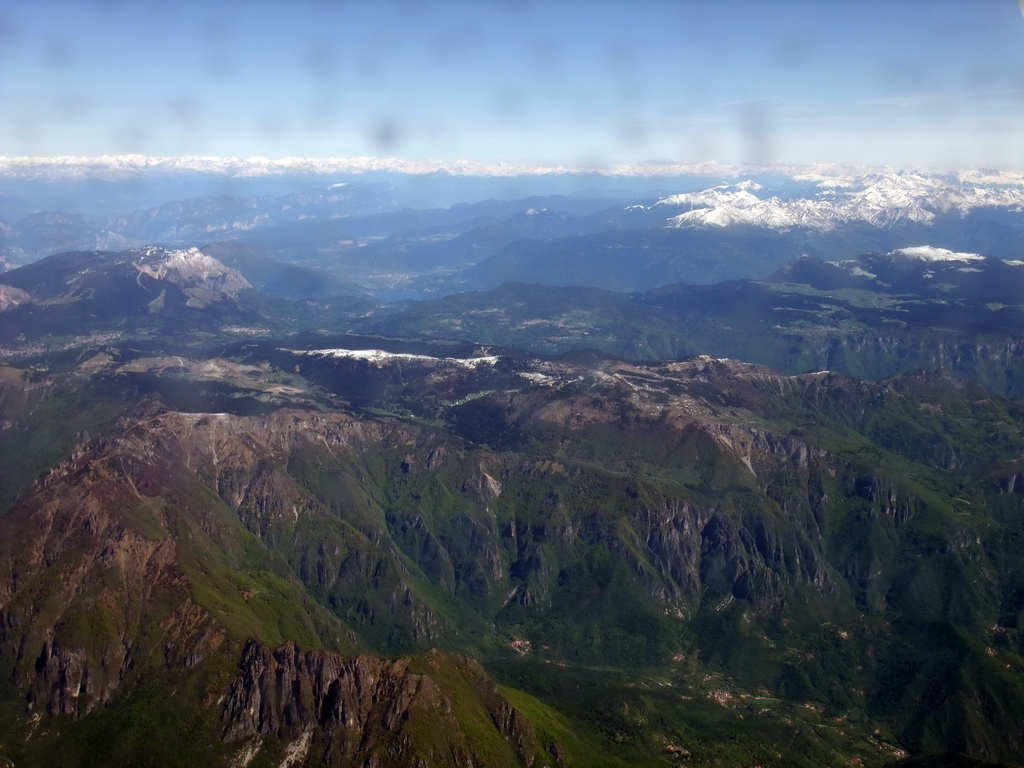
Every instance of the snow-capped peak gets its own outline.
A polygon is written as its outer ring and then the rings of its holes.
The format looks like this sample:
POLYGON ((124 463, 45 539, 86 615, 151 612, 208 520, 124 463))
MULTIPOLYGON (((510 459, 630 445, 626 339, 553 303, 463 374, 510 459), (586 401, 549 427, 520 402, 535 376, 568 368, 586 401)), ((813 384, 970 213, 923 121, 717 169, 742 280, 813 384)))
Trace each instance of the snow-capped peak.
POLYGON ((654 206, 689 206, 693 208, 703 208, 721 206, 731 206, 743 208, 750 207, 761 201, 751 190, 761 190, 760 186, 752 182, 742 182, 735 185, 721 184, 699 192, 678 194, 657 201, 654 206))
POLYGON ((658 201, 657 206, 684 208, 667 221, 667 226, 675 228, 721 226, 739 223, 778 229, 799 226, 826 229, 845 223, 861 221, 885 228, 909 222, 928 223, 941 214, 966 215, 970 210, 980 207, 1004 207, 1019 210, 1024 209, 1024 183, 1014 183, 1014 177, 1006 174, 961 174, 957 176, 930 175, 914 172, 887 172, 860 176, 816 180, 819 192, 809 197, 783 199, 774 196, 768 197, 763 188, 752 182, 717 186, 698 192, 670 196, 658 201))

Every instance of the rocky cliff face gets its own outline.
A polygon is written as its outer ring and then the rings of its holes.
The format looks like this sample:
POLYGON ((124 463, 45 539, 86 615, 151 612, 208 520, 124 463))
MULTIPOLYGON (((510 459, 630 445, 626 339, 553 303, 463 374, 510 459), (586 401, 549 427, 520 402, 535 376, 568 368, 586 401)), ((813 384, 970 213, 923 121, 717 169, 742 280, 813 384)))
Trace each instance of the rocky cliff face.
POLYGON ((27 499, 3 519, 6 535, 0 543, 0 640, 5 658, 12 663, 15 682, 32 710, 81 717, 101 708, 138 683, 138 671, 155 661, 190 667, 218 650, 225 634, 191 598, 175 539, 161 533, 168 520, 159 513, 159 504, 145 498, 124 471, 123 456, 100 447, 80 450, 50 473, 27 499))
MULTIPOLYGON (((539 464, 526 473, 517 460, 509 464, 408 426, 378 424, 339 414, 281 411, 266 417, 165 413, 126 433, 128 451, 146 461, 182 461, 208 489, 215 489, 248 529, 290 556, 295 571, 312 587, 329 593, 346 618, 368 626, 403 621, 413 645, 436 641, 451 631, 453 617, 437 614, 422 577, 490 619, 501 599, 549 607, 557 570, 583 548, 598 543, 620 553, 645 582, 651 597, 694 608, 704 588, 774 602, 789 581, 824 587, 829 580, 821 552, 810 535, 816 532, 807 497, 792 502, 792 513, 779 515, 754 509, 741 513, 730 503, 685 498, 650 487, 642 497, 627 498, 618 533, 597 533, 596 518, 579 507, 586 470, 539 464), (537 511, 518 509, 509 499, 535 493, 539 480, 550 488, 537 511), (371 456, 375 467, 362 463, 371 456)), ((690 422, 674 433, 680 451, 692 448, 695 464, 705 463, 760 489, 779 482, 778 473, 809 477, 811 451, 801 440, 723 424, 704 424, 695 430, 690 422)))
POLYGON ((31 300, 31 296, 27 292, 11 286, 0 284, 0 312, 6 311, 31 300))
MULTIPOLYGON (((351 442, 346 426, 364 438, 381 436, 378 428, 361 431, 350 417, 316 420, 299 439, 301 416, 287 413, 260 423, 198 424, 192 416, 143 408, 124 420, 119 435, 79 449, 44 478, 2 521, 5 534, 0 540, 0 661, 28 716, 83 721, 126 703, 146 680, 187 681, 191 669, 207 669, 202 697, 190 705, 201 713, 218 711, 219 738, 235 749, 234 764, 245 765, 263 751, 296 764, 442 765, 554 765, 558 747, 541 743, 529 722, 503 698, 476 663, 434 652, 419 659, 388 660, 367 654, 343 655, 335 651, 300 651, 294 641, 275 650, 253 638, 244 647, 231 680, 217 672, 238 653, 245 633, 280 638, 274 627, 290 626, 306 645, 345 647, 349 641, 337 622, 299 593, 295 578, 269 576, 252 549, 258 541, 218 497, 187 469, 195 461, 213 486, 248 466, 252 482, 260 472, 246 460, 265 461, 290 442, 334 435, 336 447, 351 442)), ((262 511, 247 520, 255 530, 276 531, 282 517, 293 526, 297 485, 254 482, 235 498, 262 511)))
POLYGON ((133 265, 140 273, 151 277, 158 281, 166 281, 186 288, 197 287, 213 292, 233 296, 242 290, 253 287, 248 280, 239 272, 195 248, 168 251, 154 246, 140 250, 138 261, 132 261, 133 265))
POLYGON ((346 658, 329 652, 300 652, 292 643, 274 650, 252 641, 244 650, 235 679, 221 708, 226 743, 245 742, 241 755, 270 736, 287 745, 294 757, 314 764, 447 766, 476 764, 540 766, 558 763, 553 754, 540 751, 535 729, 500 695, 476 663, 432 652, 417 660, 407 658, 387 660, 367 655, 346 658), (436 675, 456 680, 456 685, 442 686, 436 675), (479 730, 470 729, 471 718, 479 730))

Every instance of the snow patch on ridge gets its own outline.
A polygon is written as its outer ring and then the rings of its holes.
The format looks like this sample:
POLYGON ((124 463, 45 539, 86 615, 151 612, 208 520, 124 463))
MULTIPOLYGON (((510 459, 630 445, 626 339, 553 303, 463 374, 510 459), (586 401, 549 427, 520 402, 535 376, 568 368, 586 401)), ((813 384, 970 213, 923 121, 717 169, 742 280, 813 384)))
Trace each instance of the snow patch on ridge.
POLYGON ((877 275, 868 271, 864 269, 858 265, 855 265, 849 268, 849 274, 854 276, 858 276, 867 277, 871 279, 877 279, 877 275))
POLYGON ((925 245, 894 250, 891 254, 930 262, 943 261, 975 261, 986 259, 982 255, 970 253, 959 253, 946 249, 925 245))
POLYGON ((457 365, 468 368, 475 368, 481 365, 495 365, 500 358, 496 356, 484 356, 472 358, 440 358, 431 356, 406 353, 394 353, 377 349, 359 350, 337 349, 324 349, 322 350, 282 350, 296 354, 365 360, 379 366, 391 362, 411 361, 433 363, 444 363, 457 365))

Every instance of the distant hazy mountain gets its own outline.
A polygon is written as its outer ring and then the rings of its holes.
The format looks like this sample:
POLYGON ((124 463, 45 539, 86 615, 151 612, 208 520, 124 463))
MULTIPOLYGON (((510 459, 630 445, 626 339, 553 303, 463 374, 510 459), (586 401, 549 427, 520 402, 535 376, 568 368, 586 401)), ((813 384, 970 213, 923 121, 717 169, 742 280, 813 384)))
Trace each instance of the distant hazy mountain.
POLYGON ((302 326, 301 314, 315 312, 310 300, 322 299, 316 310, 331 316, 333 306, 344 306, 343 312, 369 308, 373 303, 345 291, 346 287, 299 267, 280 264, 228 243, 210 249, 253 276, 254 283, 270 290, 256 290, 244 273, 198 248, 168 249, 155 246, 116 252, 94 251, 61 253, 0 275, 2 287, 0 338, 5 342, 64 338, 83 333, 106 334, 113 338, 173 336, 189 330, 217 335, 232 326, 245 333, 265 333, 271 328, 302 326), (333 288, 325 302, 322 291, 333 288))
POLYGON ((783 196, 751 181, 665 197, 649 205, 632 205, 615 215, 605 215, 609 223, 580 238, 553 237, 515 242, 461 274, 464 287, 490 288, 506 280, 562 285, 582 285, 621 290, 646 290, 674 282, 709 283, 738 278, 762 278, 804 253, 829 260, 930 242, 957 250, 971 250, 1005 258, 1024 257, 1024 190, 1014 177, 943 176, 895 173, 854 178, 827 178, 797 194, 791 186, 783 196))
POLYGON ((330 280, 385 299, 416 298, 497 286, 507 280, 554 285, 583 285, 621 291, 643 291, 678 282, 711 283, 740 278, 761 279, 804 254, 831 261, 928 243, 936 247, 1012 259, 1024 259, 1024 183, 1018 174, 976 171, 951 174, 833 169, 735 167, 652 169, 646 176, 627 169, 601 174, 514 168, 436 168, 429 172, 388 161, 284 161, 187 158, 175 161, 132 157, 95 160, 1 161, 0 214, 10 217, 0 225, 0 263, 8 269, 60 251, 133 248, 155 243, 170 248, 201 247, 217 241, 239 240, 276 261, 330 274, 330 280))

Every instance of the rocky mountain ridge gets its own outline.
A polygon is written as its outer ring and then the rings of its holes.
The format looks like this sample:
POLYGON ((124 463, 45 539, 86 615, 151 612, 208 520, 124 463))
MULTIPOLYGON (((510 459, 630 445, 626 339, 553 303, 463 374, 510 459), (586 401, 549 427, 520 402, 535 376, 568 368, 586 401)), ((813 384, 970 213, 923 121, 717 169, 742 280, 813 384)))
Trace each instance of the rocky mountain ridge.
MULTIPOLYGON (((812 767, 856 761, 879 768, 897 756, 951 751, 1010 761, 1024 748, 1013 726, 1024 713, 1020 454, 1024 417, 1013 395, 1020 358, 1019 263, 914 241, 854 258, 799 258, 769 280, 666 286, 641 294, 517 285, 420 304, 383 307, 261 289, 279 274, 316 282, 314 271, 287 271, 239 244, 62 254, 4 275, 5 284, 31 298, 4 313, 4 352, 21 367, 0 368, 0 762, 85 767, 96 754, 124 764, 239 765, 624 765, 673 763, 812 767), (547 343, 548 357, 523 351, 547 343)), ((538 212, 521 216, 561 231, 574 217, 538 212)), ((670 254, 677 231, 649 241, 670 254)), ((438 253, 455 240, 433 233, 438 253)), ((633 235, 621 231, 619 262, 633 235)))
POLYGON ((239 271, 228 267, 218 260, 201 252, 198 248, 168 251, 154 247, 148 247, 140 252, 138 262, 132 262, 133 266, 142 274, 149 276, 158 281, 166 281, 184 287, 199 287, 209 291, 234 297, 240 291, 253 287, 239 271))
MULTIPOLYGON (((0 549, 0 658, 25 707, 17 718, 32 734, 35 723, 63 716, 86 724, 123 704, 145 698, 143 691, 156 680, 199 680, 200 700, 187 702, 201 718, 200 742, 189 748, 215 753, 221 740, 244 765, 263 750, 290 756, 293 764, 309 759, 354 761, 372 760, 379 765, 441 765, 480 760, 480 749, 498 749, 485 760, 492 765, 555 764, 527 721, 500 696, 481 668, 436 653, 423 659, 421 672, 411 673, 411 659, 389 661, 365 654, 355 657, 324 651, 299 653, 293 644, 272 652, 252 638, 243 651, 245 636, 277 642, 294 638, 306 646, 352 650, 351 636, 275 566, 211 491, 189 480, 187 466, 194 458, 166 440, 168 431, 142 431, 146 420, 185 418, 179 438, 195 437, 186 414, 164 414, 145 408, 122 420, 121 435, 79 449, 41 481, 1 520, 6 534, 0 549), (460 738, 466 706, 485 714, 487 724, 460 738), (231 680, 225 676, 234 657, 239 668, 231 680), (409 730, 434 736, 402 735, 409 730)), ((275 497, 273 488, 249 488, 263 506, 275 497)), ((214 468, 223 443, 213 440, 214 468)), ((186 733, 167 734, 173 744, 186 733)), ((274 510, 258 519, 273 522, 274 510)))
MULTIPOLYGON (((517 664, 638 666, 667 676, 683 692, 707 675, 729 669, 739 685, 866 718, 910 750, 945 748, 995 756, 1019 749, 997 712, 948 726, 964 697, 990 697, 1006 712, 1017 712, 1022 698, 1011 682, 1020 666, 1015 534, 1017 459, 1024 419, 1013 406, 974 386, 922 374, 880 383, 860 382, 826 372, 789 376, 735 361, 706 357, 649 365, 594 358, 544 360, 496 355, 486 365, 463 365, 460 357, 313 355, 277 350, 274 363, 341 400, 358 380, 368 388, 356 405, 331 411, 322 397, 255 416, 200 407, 174 411, 150 395, 26 492, 3 518, 0 656, 29 715, 76 718, 86 729, 120 707, 144 706, 147 679, 184 679, 218 670, 194 695, 207 750, 299 755, 303 761, 408 760, 412 750, 430 765, 472 756, 477 736, 424 736, 483 721, 495 750, 484 764, 552 763, 579 748, 579 724, 557 732, 500 701, 478 670, 440 654, 409 663, 352 656, 361 647, 398 655, 439 647, 517 664), (959 653, 975 672, 930 695, 927 709, 913 703, 933 668, 910 665, 896 650, 909 642, 922 661, 959 653)), ((213 377, 224 383, 227 363, 127 366, 99 360, 34 397, 53 398, 87 372, 137 399, 151 380, 213 377)), ((5 397, 10 435, 39 407, 5 397)), ((681 734, 668 725, 660 738, 676 743, 681 734)), ((879 765, 884 752, 854 753, 879 765)), ((236 381, 262 369, 249 362, 236 381)))

